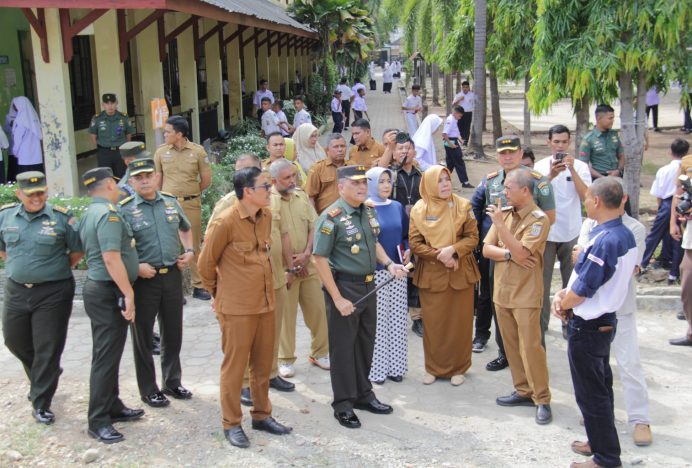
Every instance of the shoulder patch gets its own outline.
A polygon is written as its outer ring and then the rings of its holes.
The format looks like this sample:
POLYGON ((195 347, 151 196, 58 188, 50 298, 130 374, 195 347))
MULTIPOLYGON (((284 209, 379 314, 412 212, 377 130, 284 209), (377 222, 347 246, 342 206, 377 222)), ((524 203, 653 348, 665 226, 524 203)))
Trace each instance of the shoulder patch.
POLYGON ((531 171, 531 175, 536 179, 539 180, 543 178, 543 174, 537 171, 531 171))
POLYGON ((320 232, 324 234, 329 235, 331 234, 334 228, 334 224, 332 221, 326 220, 325 220, 322 225, 320 229, 320 232))
POLYGON ((19 204, 15 203, 10 203, 0 206, 0 211, 3 210, 13 207, 17 206, 19 204))
POLYGON ((547 215, 541 210, 534 210, 532 213, 532 215, 536 218, 546 217, 547 215))
POLYGON ((342 210, 342 209, 337 207, 328 212, 328 215, 333 218, 341 214, 342 210))
POLYGON ((543 181, 544 182, 540 182, 537 186, 538 189, 542 189, 547 186, 547 182, 543 181))
POLYGON ((62 213, 66 215, 69 214, 69 210, 66 208, 62 206, 54 205, 52 205, 52 209, 55 211, 62 213))
POLYGON ((134 196, 128 196, 119 202, 119 205, 122 206, 123 206, 134 199, 134 196))
POLYGON ((494 171, 496 172, 489 173, 486 177, 488 180, 496 177, 500 174, 499 173, 498 171, 494 171))

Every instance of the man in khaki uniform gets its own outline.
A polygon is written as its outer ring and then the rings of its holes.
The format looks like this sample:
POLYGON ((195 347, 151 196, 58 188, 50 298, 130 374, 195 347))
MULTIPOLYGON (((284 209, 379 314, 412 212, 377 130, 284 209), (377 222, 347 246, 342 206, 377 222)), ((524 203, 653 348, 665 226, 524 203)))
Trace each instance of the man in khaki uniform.
POLYGON ((537 406, 535 421, 539 424, 548 424, 552 419, 547 364, 545 350, 541 344, 540 316, 543 297, 543 255, 550 226, 550 222, 546 214, 538 208, 533 199, 533 188, 534 180, 530 171, 513 171, 507 175, 504 184, 504 194, 512 209, 504 211, 499 200, 497 205, 489 205, 486 210, 493 223, 484 241, 483 256, 495 262, 493 301, 515 389, 511 395, 497 398, 496 403, 501 406, 537 406))
POLYGON ((305 190, 318 215, 322 213, 324 209, 333 203, 339 198, 339 194, 337 184, 337 168, 345 166, 346 141, 342 135, 337 133, 332 133, 328 138, 326 152, 327 158, 317 162, 310 168, 305 189, 305 190))
POLYGON ((154 157, 157 172, 161 174, 159 189, 171 194, 176 197, 192 227, 195 256, 194 261, 190 265, 194 298, 205 300, 211 299, 210 295, 203 287, 197 268, 197 263, 201 242, 201 194, 211 183, 211 169, 207 155, 203 147, 188 140, 189 128, 186 118, 174 116, 168 119, 164 129, 164 136, 165 144, 158 148, 154 157))
POLYGON ((379 143, 372 137, 370 123, 365 119, 359 119, 352 123, 351 131, 353 140, 352 141, 353 145, 349 151, 348 162, 349 165, 362 165, 366 167, 366 170, 377 165, 379 159, 384 154, 385 150, 384 146, 379 143))
POLYGON ((279 371, 283 377, 290 377, 294 375, 296 323, 297 305, 300 304, 305 322, 311 332, 311 352, 308 359, 311 363, 325 370, 329 370, 328 343, 324 297, 321 289, 322 285, 315 268, 312 257, 312 252, 314 233, 314 224, 317 216, 305 192, 296 187, 296 171, 289 160, 282 159, 271 164, 270 169, 273 184, 272 193, 272 208, 278 211, 281 238, 285 262, 288 266, 287 272, 288 288, 288 304, 283 316, 280 338, 279 357, 280 364, 279 371))

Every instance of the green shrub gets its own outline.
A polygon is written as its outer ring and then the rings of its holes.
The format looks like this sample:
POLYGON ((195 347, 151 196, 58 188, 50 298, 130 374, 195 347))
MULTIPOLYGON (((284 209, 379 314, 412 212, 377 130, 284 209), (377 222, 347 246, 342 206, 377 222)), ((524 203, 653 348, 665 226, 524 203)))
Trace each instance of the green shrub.
POLYGON ((262 159, 268 157, 268 153, 266 149, 266 140, 261 137, 257 134, 247 134, 243 136, 234 137, 229 141, 227 154, 222 160, 222 164, 233 166, 238 156, 243 153, 250 153, 255 154, 262 159))
POLYGON ((201 210, 202 226, 202 234, 204 234, 209 219, 214 207, 218 200, 224 196, 232 190, 232 182, 234 171, 233 164, 228 165, 224 164, 211 164, 212 174, 212 180, 210 186, 202 193, 202 206, 201 210))

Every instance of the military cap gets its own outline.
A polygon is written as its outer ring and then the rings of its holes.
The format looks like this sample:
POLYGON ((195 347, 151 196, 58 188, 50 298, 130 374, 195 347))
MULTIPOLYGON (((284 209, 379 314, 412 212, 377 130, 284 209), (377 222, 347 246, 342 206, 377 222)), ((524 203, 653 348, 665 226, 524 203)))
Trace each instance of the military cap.
POLYGON ((134 141, 128 141, 119 146, 120 155, 124 158, 131 157, 135 157, 138 159, 150 157, 151 153, 146 151, 144 142, 134 141))
POLYGON ((360 180, 367 179, 366 172, 366 167, 361 165, 357 165, 353 166, 345 166, 337 168, 337 178, 339 179, 346 178, 352 180, 360 180))
POLYGON ((113 93, 106 93, 102 95, 102 102, 105 103, 112 103, 117 102, 117 98, 115 94, 113 93))
POLYGON ((155 172, 155 164, 153 159, 149 158, 144 158, 131 161, 128 165, 129 175, 132 176, 147 172, 155 172))
POLYGON ((521 143, 519 137, 515 136, 502 136, 496 140, 496 152, 511 151, 516 151, 521 148, 521 143))
POLYGON ((91 185, 104 179, 110 178, 114 180, 114 175, 111 168, 107 167, 98 167, 85 172, 82 177, 83 183, 85 187, 89 187, 91 185))
POLYGON ((28 172, 24 172, 17 175, 16 179, 18 187, 26 196, 37 192, 44 192, 47 190, 47 186, 45 176, 42 172, 36 171, 30 171, 28 172))

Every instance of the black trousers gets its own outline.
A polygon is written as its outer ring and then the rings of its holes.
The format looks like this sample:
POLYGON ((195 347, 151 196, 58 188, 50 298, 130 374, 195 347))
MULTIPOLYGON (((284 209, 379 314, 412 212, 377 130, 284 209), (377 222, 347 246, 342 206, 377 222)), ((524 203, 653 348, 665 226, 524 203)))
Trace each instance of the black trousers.
POLYGON ((471 125, 472 121, 472 112, 464 112, 461 118, 458 122, 458 127, 460 134, 462 140, 465 145, 467 145, 469 141, 471 125))
POLYGON ((15 282, 8 278, 5 285, 2 319, 4 342, 8 349, 21 361, 30 383, 30 398, 35 409, 50 409, 53 397, 57 388, 60 374, 60 360, 65 344, 75 287, 74 277, 68 279, 38 284, 30 288, 15 282))
POLYGON ((159 391, 156 381, 154 360, 152 356, 153 342, 153 327, 157 316, 161 335, 161 353, 162 387, 175 388, 181 385, 181 374, 180 353, 182 342, 183 297, 181 271, 173 264, 164 275, 159 273, 151 279, 138 278, 134 284, 136 315, 135 321, 131 326, 135 366, 139 391, 141 396, 146 396, 159 391))
POLYGON ((343 115, 339 112, 332 112, 332 116, 334 124, 333 131, 333 133, 341 133, 343 129, 343 115))
POLYGON ((611 343, 615 336, 617 320, 613 311, 590 321, 574 315, 568 322, 568 357, 576 399, 584 420, 585 431, 593 453, 593 461, 600 466, 609 467, 620 466, 620 448, 618 436, 614 421, 613 375, 609 362, 611 343))
POLYGON ((490 331, 493 315, 493 305, 491 289, 489 284, 490 280, 489 273, 489 262, 491 261, 486 258, 479 252, 477 255, 479 269, 481 276, 476 301, 475 338, 479 338, 487 341, 491 335, 490 331))
POLYGON ((459 179, 462 184, 468 183, 469 181, 467 172, 463 158, 461 147, 460 148, 461 142, 456 138, 450 138, 450 141, 458 147, 454 148, 451 148, 443 144, 446 157, 446 166, 450 172, 456 171, 459 179))
MULTIPOLYGON (((330 371, 331 381, 334 398, 332 405, 336 412, 351 410, 355 403, 367 403, 375 398, 369 376, 374 348, 377 318, 376 305, 376 293, 357 306, 355 311, 349 316, 342 316, 336 307, 330 295, 325 291, 325 297, 331 366, 330 371)), ((353 303, 375 288, 374 282, 352 282, 341 279, 336 279, 337 286, 342 296, 353 303)))
POLYGON ((354 114, 353 119, 354 123, 357 119, 358 120, 363 118, 363 111, 355 110, 353 110, 353 114, 354 114))
POLYGON ((98 167, 110 167, 112 170, 115 177, 122 178, 126 172, 126 168, 119 151, 99 146, 97 148, 97 161, 98 167))
POLYGON ((646 110, 647 122, 649 117, 650 111, 653 115, 653 128, 656 129, 658 128, 658 105, 654 105, 650 106, 646 106, 646 110))
POLYGON ((89 428, 95 430, 111 424, 111 415, 118 414, 123 410, 124 406, 119 397, 119 387, 118 383, 119 367, 127 337, 128 323, 122 315, 117 303, 121 293, 113 281, 95 281, 87 278, 83 288, 83 294, 85 310, 91 322, 92 336, 92 360, 90 378, 90 389, 88 414, 89 428))
POLYGON ((342 109, 345 117, 344 124, 344 128, 345 128, 349 127, 349 123, 351 104, 350 100, 343 100, 341 101, 342 105, 342 109))
POLYGON ((374 91, 375 89, 376 91, 376 80, 369 80, 370 90, 374 91))
POLYGON ((391 82, 387 82, 383 83, 383 92, 386 93, 391 93, 391 91, 393 83, 391 82))

